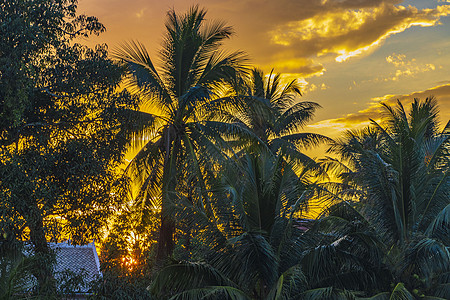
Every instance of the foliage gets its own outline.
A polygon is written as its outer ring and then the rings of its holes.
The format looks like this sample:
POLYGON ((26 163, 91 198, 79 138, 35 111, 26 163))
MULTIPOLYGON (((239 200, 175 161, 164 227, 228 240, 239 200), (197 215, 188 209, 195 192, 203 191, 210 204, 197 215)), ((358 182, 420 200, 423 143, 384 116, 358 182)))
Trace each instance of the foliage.
POLYGON ((88 282, 86 282, 88 274, 86 270, 82 269, 77 272, 67 269, 59 272, 55 275, 56 279, 58 283, 58 289, 57 291, 59 296, 65 297, 75 297, 76 294, 88 288, 88 282))
POLYGON ((144 300, 152 299, 148 290, 147 291, 148 280, 138 276, 123 276, 115 272, 105 271, 102 277, 99 277, 96 281, 92 282, 91 290, 92 294, 87 299, 100 300, 144 300))
POLYGON ((14 241, 7 242, 5 239, 1 239, 2 252, 0 258, 0 299, 5 300, 16 299, 20 297, 26 298, 34 288, 33 284, 30 281, 32 274, 33 263, 34 257, 26 257, 22 252, 22 245, 14 241))
MULTIPOLYGON (((424 101, 414 100, 408 116, 400 101, 395 108, 384 104, 386 113, 383 126, 373 121, 373 126, 360 132, 348 132, 343 140, 338 141, 331 146, 330 150, 340 155, 343 160, 348 162, 348 167, 329 161, 328 167, 341 171, 337 174, 344 180, 338 191, 338 196, 351 201, 357 198, 358 202, 342 203, 327 218, 336 228, 334 232, 358 245, 369 252, 370 246, 367 242, 371 240, 378 244, 380 261, 389 269, 393 282, 403 282, 405 290, 432 296, 449 297, 445 292, 448 281, 450 258, 448 250, 448 213, 450 182, 448 175, 450 165, 449 156, 449 136, 444 132, 439 132, 437 119, 438 111, 435 98, 428 98, 424 101), (361 231, 367 233, 364 244, 342 231, 346 227, 337 227, 339 223, 358 223, 361 231)), ((359 253, 351 251, 351 255, 359 253)))
POLYGON ((159 216, 155 211, 153 215, 149 215, 142 217, 139 210, 132 206, 123 206, 121 212, 113 221, 113 226, 109 230, 107 238, 103 241, 101 250, 100 259, 102 267, 102 271, 127 277, 145 278, 148 277, 149 270, 155 250, 157 233, 157 228, 152 228, 151 224, 157 223, 159 216), (141 223, 143 219, 149 222, 150 224, 141 223))
POLYGON ((155 113, 135 112, 136 118, 143 121, 141 127, 134 133, 149 139, 129 165, 128 170, 140 190, 136 204, 146 210, 152 207, 161 207, 161 222, 157 255, 160 260, 171 254, 174 247, 174 233, 176 225, 170 214, 170 206, 177 201, 176 193, 181 193, 180 181, 190 188, 185 192, 208 211, 209 201, 204 178, 206 170, 212 170, 211 163, 224 157, 222 150, 229 148, 219 133, 226 131, 236 134, 242 131, 239 127, 207 118, 213 108, 209 104, 216 95, 218 88, 242 70, 240 66, 244 59, 243 53, 239 52, 228 54, 219 49, 223 41, 231 36, 232 29, 220 22, 205 23, 206 11, 195 6, 183 15, 177 15, 174 10, 169 11, 164 40, 161 51, 160 70, 156 69, 148 53, 142 44, 133 42, 125 44, 115 52, 115 57, 125 63, 129 72, 129 87, 141 96, 146 106, 155 113))
POLYGON ((305 206, 308 199, 314 191, 313 186, 299 178, 281 156, 273 157, 271 153, 262 153, 258 158, 247 155, 240 166, 232 163, 219 176, 221 182, 213 186, 214 199, 213 204, 214 217, 210 217, 186 201, 179 207, 179 219, 187 222, 186 227, 192 229, 192 239, 198 239, 201 243, 192 243, 185 251, 197 254, 198 261, 185 261, 167 267, 159 272, 152 284, 151 291, 158 297, 165 298, 171 296, 175 299, 196 299, 200 297, 214 299, 220 295, 226 298, 239 299, 271 299, 277 295, 283 299, 288 299, 306 290, 308 286, 299 262, 303 254, 307 240, 303 239, 303 231, 293 225, 295 213, 305 206), (194 248, 198 244, 207 247, 194 248))
MULTIPOLYGON (((40 94, 49 95, 56 92, 69 92, 68 88, 72 91, 79 89, 88 89, 92 87, 84 84, 82 80, 76 81, 63 79, 76 78, 86 70, 73 68, 82 49, 78 47, 72 47, 68 43, 77 37, 82 36, 86 37, 90 34, 98 34, 106 30, 95 17, 88 17, 84 15, 76 15, 76 0, 58 0, 54 1, 42 0, 25 1, 21 0, 0 1, 0 37, 1 41, 0 46, 0 135, 2 144, 9 144, 16 141, 19 133, 29 121, 25 117, 33 108, 42 109, 48 108, 45 104, 51 104, 44 98, 37 101, 36 97, 40 94), (59 67, 53 69, 49 68, 50 65, 59 67)), ((85 67, 91 67, 94 65, 87 63, 85 67)))
POLYGON ((230 103, 225 107, 229 109, 222 112, 223 118, 239 125, 255 134, 258 138, 258 143, 269 148, 274 154, 282 149, 284 154, 288 157, 302 163, 311 163, 314 162, 300 151, 319 145, 324 142, 330 142, 331 139, 319 134, 300 132, 313 117, 320 105, 314 102, 297 100, 301 93, 297 78, 285 84, 282 83, 283 74, 277 74, 272 71, 265 77, 262 70, 254 68, 248 77, 243 77, 242 82, 238 82, 233 85, 231 97, 226 97, 221 100, 230 103))
POLYGON ((101 33, 105 29, 95 18, 76 14, 76 0, 39 0, 25 1, 0 1, 1 32, 0 37, 0 112, 1 116, 0 133, 0 207, 7 234, 22 239, 30 239, 37 257, 33 270, 42 291, 44 283, 49 283, 50 294, 55 292, 51 266, 52 254, 47 244, 47 238, 58 240, 70 237, 74 243, 85 243, 98 234, 114 206, 123 198, 125 178, 120 179, 114 170, 121 164, 127 142, 124 127, 129 124, 126 110, 137 106, 136 98, 125 92, 115 92, 123 73, 122 68, 112 63, 107 57, 107 47, 101 45, 93 49, 74 43, 74 38, 101 33))
POLYGON ((101 44, 93 49, 75 43, 77 38, 102 33, 105 29, 96 18, 76 14, 77 0, 0 0, 0 299, 35 298, 54 299, 71 295, 85 282, 84 274, 53 273, 54 256, 46 241, 69 238, 78 245, 100 235, 103 226, 112 223, 103 242, 101 257, 103 275, 91 287, 93 299, 450 299, 450 194, 450 121, 440 133, 436 99, 414 100, 408 112, 399 101, 395 107, 384 104, 384 119, 360 131, 349 131, 337 142, 320 135, 300 132, 319 107, 318 103, 297 100, 301 95, 296 79, 282 86, 282 75, 247 69, 243 52, 228 53, 221 50, 223 41, 231 37, 233 29, 221 22, 206 23, 206 10, 194 6, 183 16, 170 9, 158 69, 141 43, 127 42, 113 54, 119 65, 108 59, 107 47, 101 44), (311 200, 320 197, 336 201, 318 220, 298 220, 297 216, 306 211, 311 200), (329 152, 337 157, 323 159, 320 166, 301 151, 324 142, 330 142, 329 152), (141 148, 123 174, 116 173, 122 164, 125 150, 130 145, 141 148), (317 183, 324 170, 339 182, 317 183), (139 190, 137 197, 129 201, 134 186, 139 190), (23 240, 30 241, 31 250, 23 250, 23 240), (124 78, 128 90, 117 90, 124 78))

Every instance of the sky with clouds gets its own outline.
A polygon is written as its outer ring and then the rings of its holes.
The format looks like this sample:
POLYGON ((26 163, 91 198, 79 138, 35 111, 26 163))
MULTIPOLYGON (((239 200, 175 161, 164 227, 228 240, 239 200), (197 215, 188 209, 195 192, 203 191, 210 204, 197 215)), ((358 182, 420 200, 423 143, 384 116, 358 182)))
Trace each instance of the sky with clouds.
POLYGON ((380 119, 379 103, 383 101, 394 104, 398 98, 407 104, 415 97, 424 98, 432 95, 437 98, 441 109, 441 122, 446 124, 450 116, 450 0, 424 0, 412 1, 390 0, 201 0, 194 2, 182 0, 79 0, 79 12, 98 17, 108 30, 99 37, 92 38, 88 43, 107 43, 111 49, 125 41, 137 40, 145 44, 155 58, 162 39, 166 12, 172 8, 181 13, 185 11, 193 4, 198 4, 208 10, 207 19, 222 20, 235 29, 235 36, 224 45, 228 50, 244 50, 249 54, 252 63, 268 72, 272 69, 285 74, 286 78, 298 78, 303 86, 303 100, 318 102, 323 108, 317 113, 314 121, 308 126, 308 130, 336 137, 340 131, 368 124, 368 118, 380 119))

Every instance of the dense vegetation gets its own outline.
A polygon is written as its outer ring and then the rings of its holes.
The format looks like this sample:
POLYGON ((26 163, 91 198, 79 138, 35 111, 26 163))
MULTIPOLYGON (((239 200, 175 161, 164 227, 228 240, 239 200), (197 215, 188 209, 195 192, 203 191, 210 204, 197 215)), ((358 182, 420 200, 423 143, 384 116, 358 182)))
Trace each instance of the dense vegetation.
POLYGON ((92 49, 77 43, 78 38, 100 33, 106 29, 95 18, 76 14, 76 0, 0 0, 0 299, 56 299, 67 296, 83 279, 82 274, 73 274, 67 282, 56 282, 53 270, 54 254, 46 242, 70 239, 76 244, 84 244, 95 238, 100 242, 103 277, 91 283, 92 299, 450 299, 450 293, 450 135, 450 123, 440 130, 437 102, 434 98, 414 99, 410 107, 383 105, 385 113, 380 124, 374 121, 366 129, 346 132, 338 141, 302 130, 320 107, 317 103, 300 100, 301 92, 296 80, 284 83, 282 75, 271 72, 268 76, 251 65, 243 52, 225 52, 221 44, 233 34, 232 28, 220 22, 205 22, 206 11, 195 6, 183 15, 169 10, 159 62, 155 63, 140 42, 125 43, 109 55, 105 44, 92 49), (320 144, 328 144, 330 157, 314 160, 303 152, 320 144), (323 211, 315 220, 305 219, 312 201, 322 203, 323 211), (131 162, 123 169, 125 153, 131 146, 139 150, 131 162))

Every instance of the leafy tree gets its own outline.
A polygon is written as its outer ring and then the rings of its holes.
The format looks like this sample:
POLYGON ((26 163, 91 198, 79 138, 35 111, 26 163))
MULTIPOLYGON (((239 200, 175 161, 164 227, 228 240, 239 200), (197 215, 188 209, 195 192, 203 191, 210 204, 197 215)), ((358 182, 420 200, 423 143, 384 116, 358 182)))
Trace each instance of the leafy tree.
POLYGON ((152 299, 150 293, 147 289, 148 285, 148 281, 138 277, 124 277, 119 274, 109 272, 105 272, 102 277, 95 281, 91 289, 92 295, 87 299, 96 300, 145 300, 152 299))
MULTIPOLYGON (((28 1, 15 0, 13 1, 0 1, 0 21, 1 25, 0 30, 1 43, 0 48, 0 131, 1 143, 5 145, 15 142, 27 121, 25 115, 34 108, 45 108, 43 99, 38 103, 35 99, 38 94, 49 95, 55 92, 73 92, 77 89, 87 89, 82 80, 67 82, 68 77, 72 79, 88 70, 70 68, 70 64, 74 62, 74 58, 81 55, 82 48, 69 46, 69 42, 80 36, 86 37, 90 34, 99 34, 105 30, 102 24, 94 17, 88 17, 84 15, 76 15, 76 0, 62 0, 52 1, 38 0, 28 1), (59 65, 58 69, 53 69, 53 74, 49 65, 59 65), (58 53, 51 52, 57 49, 58 53), (60 71, 60 75, 54 71, 60 71), (59 83, 58 87, 53 84, 59 83)), ((86 68, 91 66, 86 64, 86 68)))
POLYGON ((55 240, 70 237, 74 243, 85 243, 98 234, 115 204, 123 197, 124 180, 119 180, 115 170, 121 164, 127 142, 124 124, 129 124, 126 113, 127 109, 136 107, 136 98, 129 95, 126 91, 119 93, 115 92, 124 71, 107 58, 106 46, 97 46, 94 50, 76 43, 75 39, 104 31, 104 27, 95 18, 76 14, 76 0, 17 0, 0 2, 0 125, 0 206, 2 221, 9 224, 6 234, 29 240, 37 257, 33 272, 39 283, 39 293, 54 292, 55 287, 52 275, 52 254, 47 242, 48 238, 55 240))
POLYGON ((108 272, 118 276, 138 278, 147 278, 149 274, 150 259, 155 249, 157 233, 157 229, 151 226, 152 223, 156 223, 159 218, 159 214, 155 212, 153 215, 148 215, 143 218, 140 214, 141 212, 132 203, 122 207, 119 215, 114 220, 113 226, 109 230, 107 238, 103 241, 100 259, 103 272, 108 272), (143 219, 149 223, 142 223, 143 219))
POLYGON ((242 71, 240 65, 245 59, 240 51, 228 54, 219 49, 223 41, 231 36, 232 29, 220 22, 205 23, 205 10, 194 6, 185 15, 179 15, 173 10, 169 11, 160 59, 160 69, 156 69, 146 50, 142 44, 134 43, 125 44, 115 53, 116 57, 127 64, 130 75, 129 86, 141 95, 146 106, 152 109, 152 113, 136 112, 135 118, 142 121, 141 134, 151 138, 130 163, 128 170, 136 180, 141 191, 137 203, 143 207, 161 207, 161 222, 157 255, 159 260, 172 253, 174 246, 175 221, 170 215, 170 206, 176 202, 177 194, 181 192, 180 182, 184 182, 192 199, 211 213, 209 200, 204 179, 204 171, 213 169, 211 162, 223 157, 222 150, 228 148, 219 133, 227 130, 233 134, 242 131, 239 127, 213 120, 207 116, 211 114, 213 108, 209 104, 217 95, 218 89, 230 78, 242 71))
POLYGON ((33 287, 33 286, 30 280, 32 273, 34 257, 25 257, 22 246, 18 241, 4 234, 0 239, 1 254, 0 257, 0 299, 5 300, 10 300, 22 298, 26 298, 26 296, 33 287))

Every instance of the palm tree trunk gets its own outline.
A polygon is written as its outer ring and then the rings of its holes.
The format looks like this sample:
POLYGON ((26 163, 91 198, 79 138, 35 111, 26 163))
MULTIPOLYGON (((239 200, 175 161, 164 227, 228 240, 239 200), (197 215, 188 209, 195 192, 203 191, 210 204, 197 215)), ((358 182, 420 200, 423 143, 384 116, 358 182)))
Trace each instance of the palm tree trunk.
POLYGON ((174 170, 174 156, 172 152, 174 151, 172 143, 171 134, 173 130, 171 125, 165 132, 165 152, 163 176, 162 189, 161 218, 160 234, 159 236, 157 253, 156 258, 157 262, 161 262, 166 258, 171 255, 174 249, 174 239, 175 223, 168 210, 170 203, 169 192, 174 191, 176 185, 174 176, 176 176, 176 172, 174 170))
POLYGON ((156 260, 161 261, 171 255, 174 249, 174 236, 175 224, 171 217, 166 215, 164 209, 164 205, 161 212, 161 221, 160 232, 157 251, 156 260))

